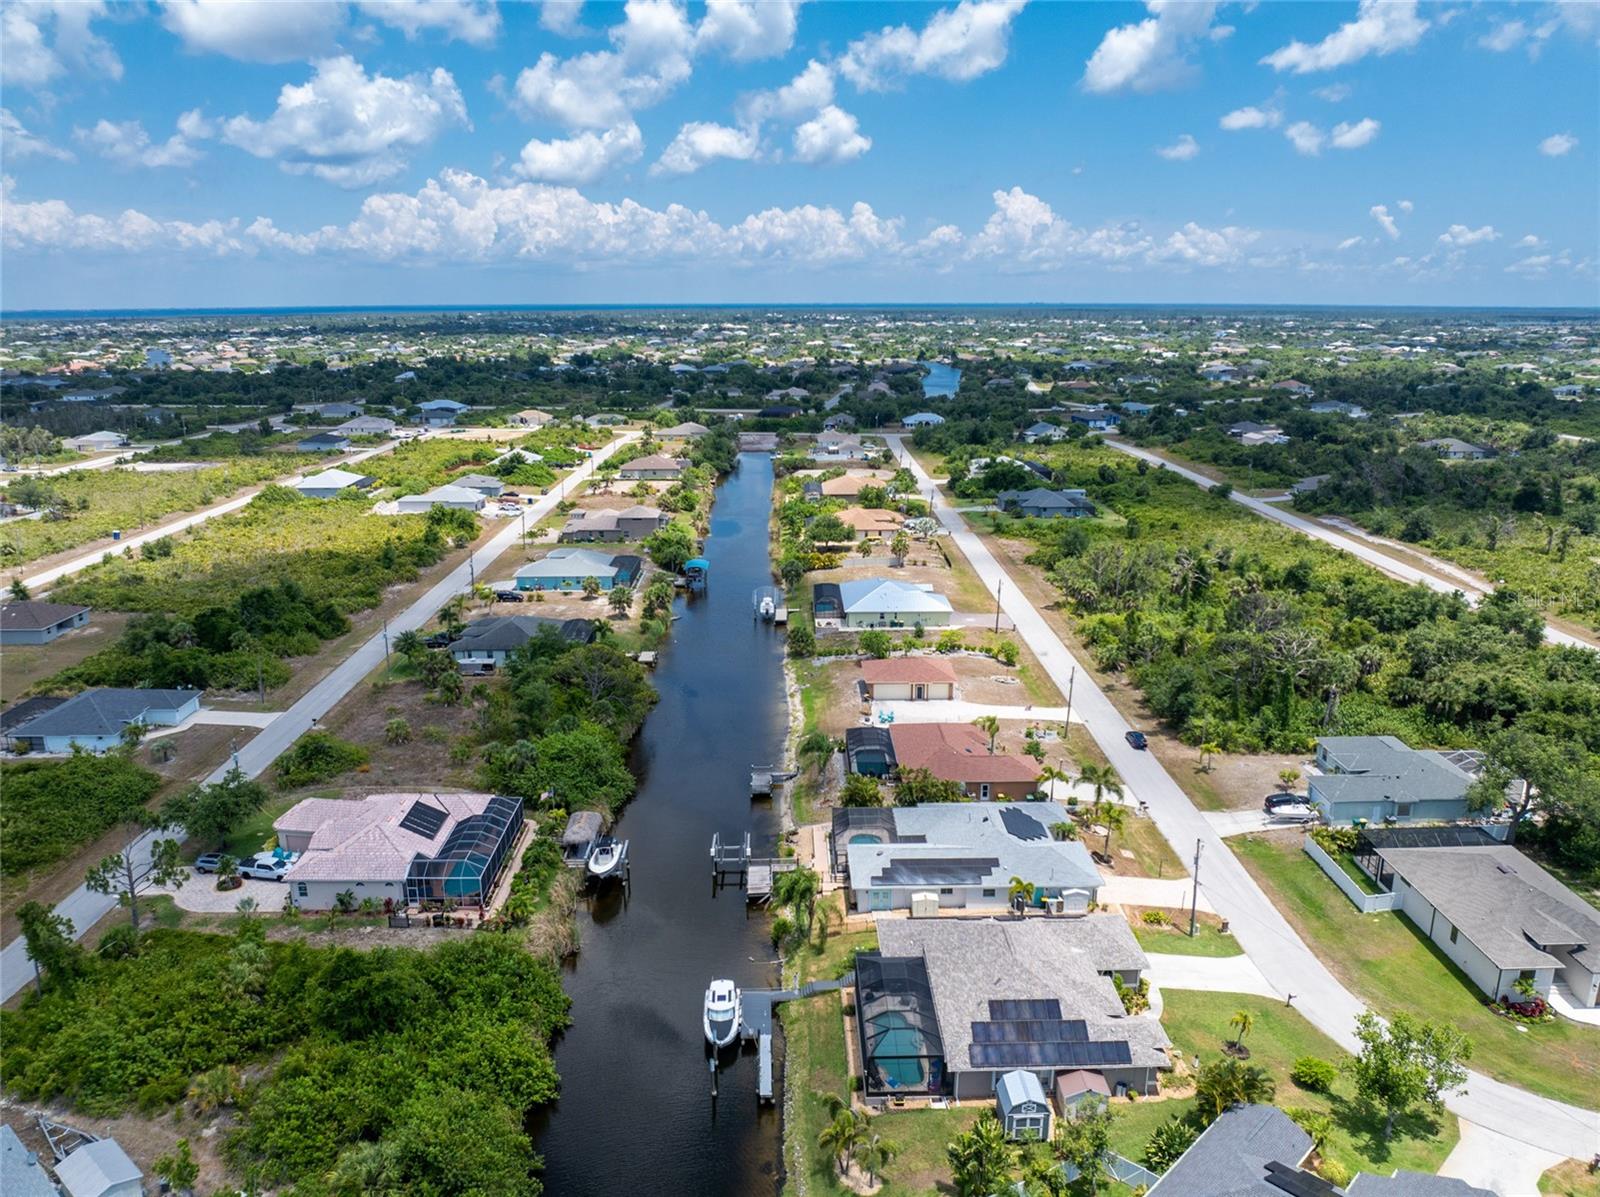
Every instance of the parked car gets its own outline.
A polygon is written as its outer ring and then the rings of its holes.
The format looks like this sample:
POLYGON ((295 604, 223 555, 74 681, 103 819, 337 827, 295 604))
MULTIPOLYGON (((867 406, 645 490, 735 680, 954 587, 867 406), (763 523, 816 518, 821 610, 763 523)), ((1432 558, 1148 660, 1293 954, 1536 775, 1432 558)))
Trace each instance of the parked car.
POLYGON ((1135 730, 1131 730, 1124 735, 1127 742, 1132 748, 1139 750, 1145 750, 1148 745, 1147 737, 1142 732, 1135 730))
POLYGON ((521 591, 512 589, 510 590, 495 590, 496 601, 507 602, 520 603, 525 601, 525 597, 521 591))
POLYGON ((238 865, 238 873, 241 877, 281 882, 285 881, 289 863, 275 858, 269 854, 262 854, 238 865))
POLYGON ((424 646, 431 649, 438 649, 446 647, 453 639, 449 633, 445 632, 432 633, 423 639, 424 646))
POLYGON ((1295 823, 1308 823, 1320 819, 1320 810, 1311 804, 1307 796, 1286 792, 1280 792, 1266 796, 1263 804, 1264 810, 1271 820, 1295 823))
POLYGON ((195 859, 192 866, 194 873, 199 874, 208 874, 215 873, 219 868, 223 854, 219 852, 204 853, 195 859))

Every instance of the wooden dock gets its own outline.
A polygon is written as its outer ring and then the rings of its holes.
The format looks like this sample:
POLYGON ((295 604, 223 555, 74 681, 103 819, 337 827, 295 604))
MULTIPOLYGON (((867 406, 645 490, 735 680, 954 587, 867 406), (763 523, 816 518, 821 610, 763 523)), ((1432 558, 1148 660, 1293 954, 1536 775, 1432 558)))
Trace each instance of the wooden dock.
POLYGON ((714 886, 733 884, 745 889, 748 902, 770 901, 776 875, 800 868, 798 857, 754 857, 751 848, 751 835, 747 832, 740 841, 730 843, 723 840, 720 833, 714 834, 710 849, 714 886))
POLYGON ((812 981, 796 990, 745 990, 741 992, 740 1017, 740 1037, 746 1042, 755 1042, 758 1050, 758 1101, 770 1104, 775 1100, 774 1066, 772 1048, 774 1028, 774 1009, 780 1002, 813 996, 819 993, 834 991, 855 983, 852 973, 841 979, 812 981))
POLYGON ((770 797, 778 786, 799 776, 797 771, 779 771, 773 766, 751 765, 751 797, 770 797))

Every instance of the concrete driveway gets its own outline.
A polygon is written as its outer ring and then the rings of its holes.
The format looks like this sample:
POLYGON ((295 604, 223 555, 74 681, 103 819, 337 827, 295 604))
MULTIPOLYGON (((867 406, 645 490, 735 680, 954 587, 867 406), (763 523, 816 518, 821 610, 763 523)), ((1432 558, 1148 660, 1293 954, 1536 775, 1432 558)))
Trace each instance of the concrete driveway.
POLYGON ((1490 1189, 1503 1197, 1539 1197, 1539 1178, 1544 1172, 1562 1162, 1565 1157, 1460 1118, 1460 1140, 1440 1169, 1439 1176, 1463 1180, 1474 1186, 1490 1189))
POLYGON ((1207 957, 1171 954, 1149 953, 1151 983, 1165 990, 1195 990, 1211 992, 1244 993, 1276 998, 1284 997, 1267 980, 1248 956, 1242 954, 1230 957, 1207 957))

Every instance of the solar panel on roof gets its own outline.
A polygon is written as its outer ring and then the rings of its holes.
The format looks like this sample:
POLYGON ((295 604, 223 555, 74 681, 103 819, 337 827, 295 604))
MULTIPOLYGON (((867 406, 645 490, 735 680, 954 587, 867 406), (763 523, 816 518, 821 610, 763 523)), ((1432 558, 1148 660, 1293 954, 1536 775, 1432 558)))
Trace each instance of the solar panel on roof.
POLYGON ((419 800, 412 805, 400 822, 399 827, 430 840, 436 836, 448 817, 447 811, 427 804, 419 800))
POLYGON ((870 882, 874 888, 898 885, 920 885, 941 886, 974 885, 982 881, 999 866, 999 858, 977 858, 973 859, 939 858, 924 859, 908 858, 893 861, 870 882))
POLYGON ((1266 1182, 1293 1197, 1337 1197, 1339 1191, 1331 1182, 1297 1168, 1293 1168, 1279 1161, 1269 1161, 1266 1166, 1266 1182))
POLYGON ((999 813, 1005 829, 1014 838, 1027 841, 1045 839, 1049 836, 1046 828, 1034 817, 1015 807, 1003 807, 999 813))
POLYGON ((1060 1005, 1058 999, 1027 999, 1025 1000, 989 1000, 988 1006, 991 1019, 997 1021, 1029 1019, 1061 1019, 1060 1005))

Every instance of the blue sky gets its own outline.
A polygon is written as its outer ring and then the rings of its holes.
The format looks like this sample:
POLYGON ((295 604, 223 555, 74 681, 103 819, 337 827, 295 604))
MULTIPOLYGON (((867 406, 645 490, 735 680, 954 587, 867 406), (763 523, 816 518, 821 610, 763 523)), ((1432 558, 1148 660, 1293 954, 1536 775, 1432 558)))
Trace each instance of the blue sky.
POLYGON ((488 0, 386 0, 352 4, 199 0, 110 6, 84 0, 11 0, 0 12, 0 141, 5 179, 0 303, 5 309, 390 303, 818 301, 1267 302, 1568 305, 1600 302, 1600 6, 1543 4, 1279 3, 788 3, 493 3, 488 0))

